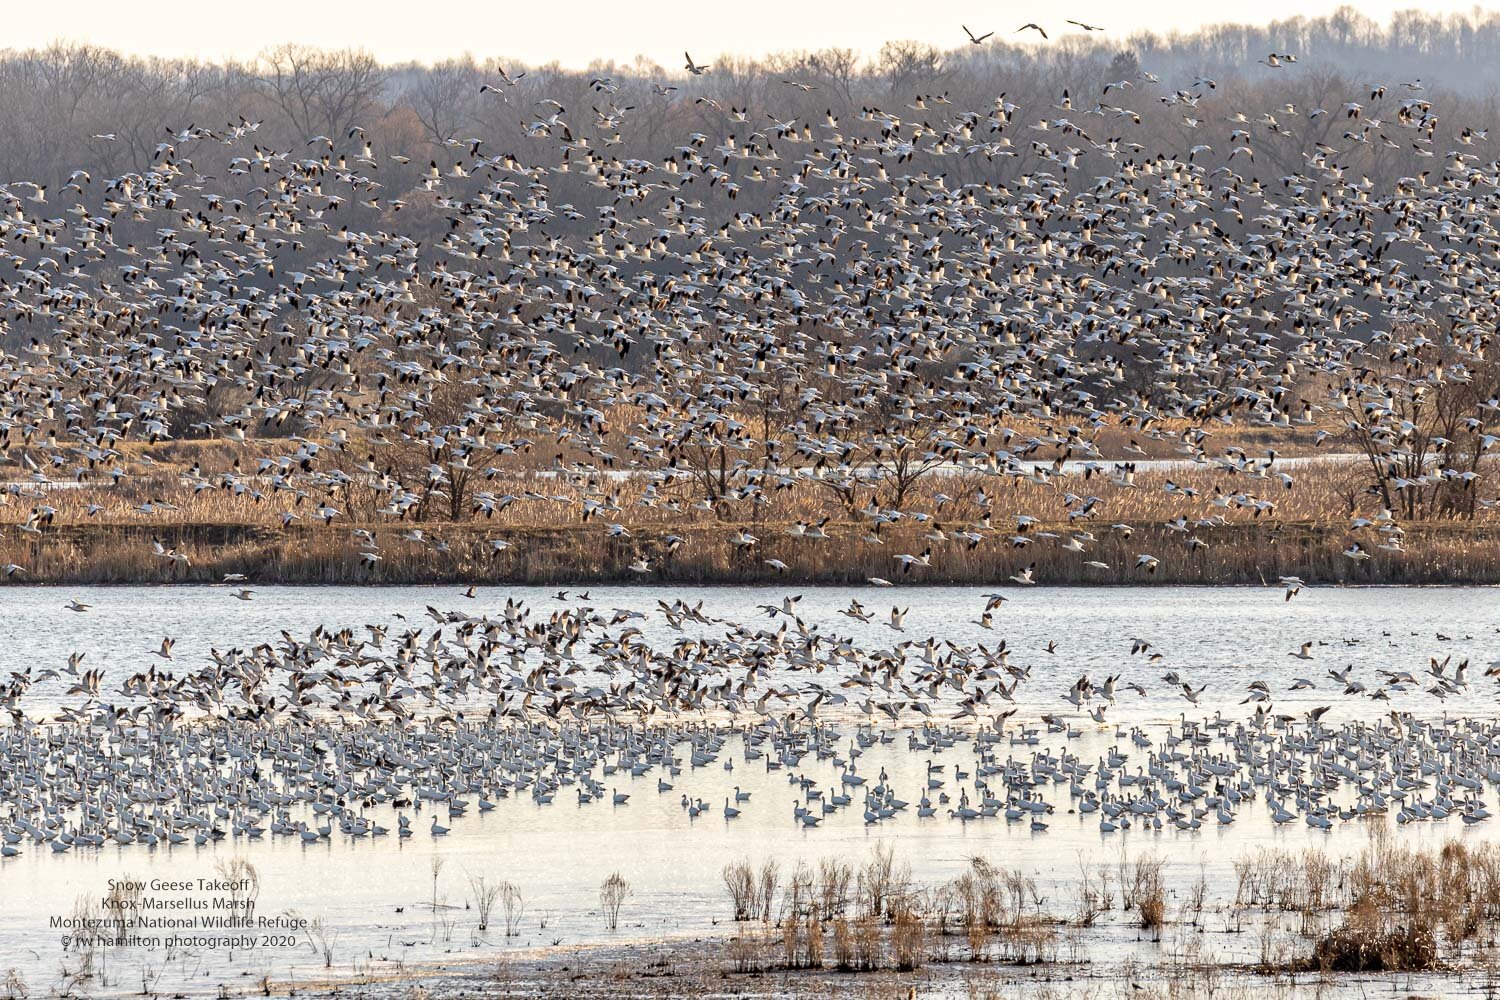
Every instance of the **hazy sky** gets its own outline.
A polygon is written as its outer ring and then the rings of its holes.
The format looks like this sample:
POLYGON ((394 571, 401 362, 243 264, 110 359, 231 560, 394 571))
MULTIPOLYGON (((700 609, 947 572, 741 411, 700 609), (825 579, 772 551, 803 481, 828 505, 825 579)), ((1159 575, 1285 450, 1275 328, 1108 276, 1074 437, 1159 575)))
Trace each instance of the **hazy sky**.
MULTIPOLYGON (((1065 17, 1102 26, 1115 35, 1146 28, 1160 31, 1225 21, 1249 22, 1327 13, 1341 5, 1337 0, 1266 0, 1207 3, 1182 0, 1124 3, 1119 0, 1067 0, 1061 5, 971 0, 925 3, 912 0, 575 0, 252 0, 154 0, 140 5, 111 0, 70 0, 49 17, 45 6, 31 6, 26 17, 8 19, 2 44, 13 47, 42 45, 60 38, 93 42, 141 54, 250 57, 270 45, 292 40, 330 47, 362 46, 386 61, 432 61, 468 51, 483 60, 502 56, 537 64, 555 59, 576 68, 602 58, 626 63, 641 54, 673 70, 680 69, 685 48, 701 63, 727 51, 756 55, 771 51, 840 45, 873 52, 885 39, 912 38, 951 47, 964 39, 960 25, 1010 36, 1023 22, 1036 21, 1056 35, 1078 30, 1064 24, 1065 17)), ((1397 9, 1469 10, 1474 4, 1449 0, 1362 0, 1358 8, 1381 21, 1397 9)))

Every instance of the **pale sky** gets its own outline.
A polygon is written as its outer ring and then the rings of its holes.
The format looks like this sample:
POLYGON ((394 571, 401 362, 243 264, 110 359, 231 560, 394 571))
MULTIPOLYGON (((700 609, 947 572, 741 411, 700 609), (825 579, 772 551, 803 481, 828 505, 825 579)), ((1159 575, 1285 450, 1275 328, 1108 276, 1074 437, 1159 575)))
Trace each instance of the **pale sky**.
MULTIPOLYGON (((676 72, 686 48, 700 64, 728 51, 758 56, 776 50, 846 46, 872 53, 888 39, 910 38, 950 47, 963 41, 961 23, 976 31, 1011 37, 1020 24, 1035 20, 1055 36, 1078 31, 1064 24, 1065 17, 1102 26, 1120 37, 1138 29, 1189 30, 1211 22, 1253 22, 1333 12, 1340 0, 1228 0, 1212 3, 1171 0, 1125 3, 1115 0, 1068 0, 1063 5, 967 0, 928 3, 905 0, 550 0, 242 0, 152 0, 140 5, 111 0, 71 0, 52 9, 32 4, 24 18, 8 18, 2 44, 19 49, 61 40, 88 41, 135 53, 249 58, 269 46, 290 40, 328 47, 363 47, 384 61, 432 61, 469 52, 482 61, 503 57, 538 65, 555 59, 575 69, 600 58, 625 63, 641 54, 676 72)), ((1393 11, 1419 6, 1430 11, 1471 10, 1474 3, 1451 0, 1365 0, 1356 6, 1367 16, 1384 22, 1393 11)))

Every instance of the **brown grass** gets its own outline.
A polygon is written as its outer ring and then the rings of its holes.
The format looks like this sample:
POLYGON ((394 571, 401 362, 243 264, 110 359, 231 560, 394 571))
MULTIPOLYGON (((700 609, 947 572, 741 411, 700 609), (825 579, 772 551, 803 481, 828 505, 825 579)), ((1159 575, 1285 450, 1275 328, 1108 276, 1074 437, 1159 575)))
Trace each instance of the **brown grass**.
MULTIPOLYGON (((1087 961, 1088 947, 1082 936, 1113 904, 1112 879, 1117 879, 1125 923, 1147 930, 1158 943, 1158 973, 1187 989, 1167 995, 1195 996, 1218 990, 1231 967, 1205 951, 1202 921, 1209 885, 1204 864, 1181 892, 1180 913, 1169 917, 1168 865, 1163 857, 1149 852, 1092 870, 1083 863, 1078 912, 1089 915, 1064 921, 1051 914, 1032 876, 974 857, 952 881, 927 888, 914 887, 891 847, 878 845, 862 864, 795 865, 786 881, 776 936, 743 923, 728 947, 735 972, 819 968, 825 962, 841 972, 908 971, 955 958, 947 939, 959 941, 956 958, 970 962, 1051 963, 1059 961, 1060 928, 1067 930, 1069 962, 1087 961), (853 870, 860 887, 855 916, 831 915, 820 908, 827 881, 836 884, 848 878, 827 872, 853 870)), ((1396 847, 1377 825, 1369 847, 1357 855, 1337 859, 1320 850, 1261 849, 1235 860, 1234 912, 1256 916, 1251 928, 1259 937, 1259 963, 1238 968, 1280 978, 1300 973, 1407 972, 1489 967, 1500 926, 1500 844, 1451 841, 1436 850, 1396 847)), ((747 860, 732 865, 737 886, 759 881, 747 860)))
POLYGON ((643 505, 650 484, 643 474, 620 480, 584 473, 542 476, 519 467, 478 482, 476 489, 521 498, 495 517, 447 521, 431 512, 421 524, 380 516, 370 488, 351 485, 330 500, 342 513, 326 526, 312 513, 321 496, 297 496, 249 475, 262 497, 216 489, 197 492, 184 472, 196 462, 205 470, 223 468, 238 455, 244 470, 279 450, 275 441, 239 446, 214 441, 136 447, 132 474, 115 487, 93 482, 83 489, 0 496, 0 523, 23 523, 38 503, 57 507, 56 520, 39 534, 0 531, 0 563, 17 563, 28 571, 12 581, 99 583, 215 580, 232 571, 265 583, 590 582, 637 579, 627 566, 643 556, 655 567, 645 579, 681 582, 861 582, 872 575, 909 583, 991 582, 1034 562, 1036 580, 1049 583, 1266 583, 1283 574, 1330 582, 1455 583, 1500 582, 1500 510, 1481 510, 1476 519, 1405 522, 1406 552, 1381 550, 1383 535, 1371 528, 1349 530, 1351 512, 1373 513, 1375 501, 1359 492, 1364 473, 1357 464, 1294 467, 1295 487, 1208 467, 1141 472, 1129 488, 1104 475, 1069 474, 1043 481, 973 472, 923 478, 912 490, 905 509, 930 513, 932 523, 899 522, 881 528, 882 545, 864 542, 870 521, 843 505, 827 487, 802 479, 767 494, 764 503, 724 499, 710 513, 691 508, 698 492, 690 482, 657 488, 661 502, 643 505), (902 575, 894 556, 923 551, 935 524, 949 531, 974 527, 984 513, 975 498, 980 486, 991 496, 992 527, 976 550, 952 539, 933 543, 933 566, 902 575), (1085 555, 1068 552, 1042 533, 1091 530, 1098 538, 1085 555), (358 526, 376 534, 382 561, 366 569, 351 531, 358 526), (830 539, 819 542, 788 536, 787 526, 827 517, 830 539), (1099 498, 1088 517, 1067 522, 1061 514, 1066 494, 1099 498), (1273 501, 1274 512, 1214 503, 1215 490, 1273 501), (1042 518, 1024 548, 1011 545, 1019 513, 1042 518), (175 566, 152 553, 152 537, 188 556, 192 564, 175 566), (398 537, 415 526, 449 546, 446 552, 398 537), (1160 558, 1159 569, 1149 576, 1134 569, 1135 557, 1144 551, 1160 558), (1163 525, 1178 516, 1216 521, 1180 533, 1163 525), (743 528, 760 539, 748 552, 735 548, 729 538, 743 528), (1357 564, 1340 553, 1358 540, 1373 558, 1357 564), (584 499, 610 504, 615 509, 584 521, 584 499), (631 535, 610 540, 605 522, 623 523, 631 535), (1198 491, 1192 498, 1166 492, 1167 481, 1198 491), (496 556, 487 542, 499 538, 514 546, 496 556), (136 509, 147 501, 169 503, 147 516, 136 509), (683 539, 675 553, 667 553, 669 534, 683 539), (1118 522, 1134 527, 1130 538, 1110 527, 1118 522), (784 577, 766 562, 772 558, 788 565, 784 577), (1085 567, 1085 560, 1102 560, 1109 570, 1085 567), (288 511, 299 516, 286 528, 281 519, 288 511), (1209 547, 1188 550, 1189 537, 1209 547))
POLYGON ((921 917, 910 910, 903 909, 896 915, 891 932, 891 948, 896 971, 907 972, 920 967, 923 963, 924 954, 925 926, 921 917))
POLYGON ((1372 827, 1372 844, 1358 856, 1335 861, 1319 850, 1296 852, 1266 848, 1236 860, 1236 908, 1301 914, 1301 934, 1314 942, 1310 956, 1295 961, 1270 944, 1272 934, 1262 937, 1262 965, 1277 969, 1302 969, 1338 972, 1369 971, 1417 971, 1436 967, 1445 951, 1454 959, 1461 959, 1470 943, 1493 940, 1500 917, 1500 844, 1451 841, 1434 850, 1393 845, 1383 826, 1372 827), (1336 917, 1337 923, 1328 930, 1322 929, 1336 917))
POLYGON ((1035 563, 1034 579, 1045 584, 1273 584, 1282 574, 1321 583, 1500 584, 1500 529, 1465 523, 1422 523, 1408 526, 1404 553, 1381 552, 1359 565, 1339 554, 1348 541, 1342 526, 1280 523, 1232 524, 1217 529, 1209 550, 1181 551, 1181 536, 1155 525, 1137 529, 1129 539, 1105 533, 1087 557, 1108 563, 1108 572, 1088 568, 1073 554, 1041 543, 1018 551, 992 541, 976 550, 935 547, 932 568, 901 575, 891 554, 923 551, 922 528, 886 529, 882 546, 861 545, 862 529, 850 524, 829 525, 830 540, 816 543, 780 537, 780 526, 762 523, 633 527, 630 539, 610 540, 600 526, 486 528, 475 524, 427 525, 424 533, 447 544, 448 552, 398 538, 408 527, 375 526, 382 559, 373 569, 363 565, 347 527, 296 525, 289 528, 225 523, 99 524, 54 527, 39 541, 13 535, 0 536, 0 564, 15 563, 25 568, 8 583, 139 583, 216 582, 228 573, 240 573, 259 583, 496 583, 531 584, 627 582, 852 584, 878 575, 901 584, 991 583, 1035 563), (736 554, 726 539, 741 526, 766 540, 759 553, 749 558, 736 554), (187 555, 191 564, 178 567, 152 553, 152 538, 187 555), (1133 570, 1135 556, 1146 551, 1162 560, 1154 575, 1133 570), (643 575, 629 571, 632 560, 650 558, 652 571, 643 575), (513 547, 494 555, 488 542, 499 537, 513 547), (779 557, 789 568, 782 575, 762 560, 779 557), (668 554, 667 535, 683 539, 675 552, 668 554))
MULTIPOLYGON (((891 848, 879 844, 861 866, 797 865, 787 882, 782 907, 780 968, 812 968, 822 964, 825 934, 831 942, 831 964, 842 971, 914 970, 931 960, 949 961, 948 936, 965 943, 959 955, 971 962, 1046 963, 1057 961, 1060 926, 1079 936, 1114 905, 1110 877, 1117 878, 1121 903, 1133 923, 1159 941, 1173 927, 1164 958, 1201 987, 1223 971, 1203 954, 1199 935, 1209 889, 1204 865, 1181 893, 1180 915, 1169 920, 1167 862, 1153 852, 1119 860, 1115 872, 1083 866, 1077 917, 1065 922, 1051 915, 1032 877, 975 856, 953 881, 927 889, 915 888, 891 848), (819 908, 828 881, 836 885, 848 878, 826 874, 841 867, 858 872, 858 916, 830 916, 819 908)), ((1486 961, 1500 923, 1500 844, 1450 842, 1435 850, 1396 847, 1375 826, 1371 845, 1357 856, 1334 859, 1322 850, 1261 849, 1235 860, 1235 910, 1262 914, 1254 926, 1260 937, 1259 971, 1275 976, 1300 972, 1406 972, 1436 969, 1447 961, 1486 961)), ((754 966, 742 942, 734 946, 736 969, 754 966)), ((736 865, 737 884, 744 884, 749 862, 736 865)), ((1073 939, 1070 955, 1088 954, 1086 946, 1073 939)))

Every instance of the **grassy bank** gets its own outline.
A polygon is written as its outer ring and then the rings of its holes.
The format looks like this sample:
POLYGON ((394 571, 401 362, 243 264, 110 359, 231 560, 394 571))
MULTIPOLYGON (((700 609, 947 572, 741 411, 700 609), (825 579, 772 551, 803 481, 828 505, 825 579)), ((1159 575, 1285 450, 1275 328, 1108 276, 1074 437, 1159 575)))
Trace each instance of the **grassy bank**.
MULTIPOLYGON (((1189 550, 1183 533, 1148 523, 1127 534, 1100 525, 1086 556, 1068 551, 1046 537, 1019 549, 1003 538, 990 538, 974 550, 953 541, 932 542, 921 525, 887 526, 880 544, 866 543, 864 526, 849 522, 828 524, 829 539, 813 540, 787 535, 785 523, 640 524, 627 537, 611 538, 599 522, 565 525, 426 524, 423 543, 404 538, 411 525, 366 524, 378 542, 380 561, 366 566, 348 525, 167 522, 159 524, 73 523, 55 525, 40 535, 8 534, 0 540, 0 562, 25 566, 8 583, 103 584, 219 581, 227 574, 242 574, 255 583, 343 584, 376 583, 580 584, 605 582, 851 584, 878 577, 906 584, 1010 584, 1009 577, 1034 563, 1033 578, 1040 584, 1267 584, 1282 576, 1298 576, 1309 583, 1500 584, 1500 526, 1467 522, 1407 522, 1404 552, 1381 550, 1376 536, 1352 535, 1346 523, 1235 521, 1196 534, 1208 547, 1189 550), (932 546, 931 566, 902 573, 896 555, 920 553, 932 546), (1358 537, 1372 557, 1358 563, 1341 553, 1358 537), (760 540, 747 551, 728 540, 742 527, 760 540), (153 540, 188 557, 176 563, 155 554, 153 540), (1153 574, 1134 568, 1140 553, 1160 560, 1153 574), (650 573, 633 572, 632 562, 649 559, 650 573), (1085 560, 1104 562, 1108 570, 1087 566, 1085 560), (787 566, 780 572, 766 561, 775 559, 787 566), (510 546, 496 552, 494 539, 510 546)), ((1038 525, 1029 534, 1068 530, 1066 525, 1038 525)))
POLYGON ((1288 466, 1288 481, 1261 469, 1253 475, 1210 465, 1142 469, 1134 477, 1075 468, 1045 476, 1000 475, 971 469, 913 482, 899 506, 902 517, 879 526, 879 544, 867 540, 875 521, 863 511, 891 506, 890 483, 844 495, 809 477, 791 477, 753 499, 722 497, 707 505, 693 481, 654 482, 646 475, 499 473, 470 484, 456 522, 446 502, 395 519, 374 490, 354 485, 322 499, 248 476, 239 489, 209 488, 189 467, 222 465, 235 455, 254 468, 256 448, 241 454, 221 442, 156 446, 145 470, 114 485, 89 481, 75 489, 0 493, 0 563, 24 567, 8 581, 63 583, 208 582, 239 573, 258 583, 581 583, 610 582, 848 584, 879 576, 900 583, 1001 584, 1032 563, 1037 583, 1273 583, 1282 575, 1319 583, 1500 584, 1500 506, 1490 499, 1443 521, 1401 516, 1382 533, 1365 463, 1344 461, 1288 466), (919 556, 930 547, 931 565, 902 574, 897 555, 919 556), (789 535, 789 526, 825 522, 826 540, 789 535), (1080 553, 1061 547, 1068 534, 1087 531, 1095 536, 1080 553), (1371 558, 1357 562, 1341 554, 1356 542, 1371 558), (1135 569, 1142 553, 1157 558, 1154 574, 1135 569), (360 557, 372 537, 379 558, 372 567, 360 557), (158 555, 153 540, 187 558, 173 561, 158 555), (981 539, 975 548, 950 536, 961 529, 981 539), (1379 547, 1404 532, 1404 552, 1379 547), (756 543, 738 548, 731 540, 744 530, 756 543), (1033 519, 1021 547, 1015 543, 1020 524, 1033 519), (649 560, 649 573, 631 571, 637 559, 649 560), (334 510, 332 524, 322 522, 324 501, 334 510), (474 501, 491 499, 493 517, 474 501), (45 507, 46 522, 27 523, 45 507))

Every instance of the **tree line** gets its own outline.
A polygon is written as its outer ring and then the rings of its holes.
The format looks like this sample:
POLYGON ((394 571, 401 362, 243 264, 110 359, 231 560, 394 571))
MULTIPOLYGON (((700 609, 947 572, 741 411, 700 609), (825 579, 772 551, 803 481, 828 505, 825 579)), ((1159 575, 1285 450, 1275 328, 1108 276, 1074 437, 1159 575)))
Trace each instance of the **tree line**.
MULTIPOLYGON (((1291 105, 1300 114, 1321 106, 1331 111, 1380 84, 1392 100, 1413 94, 1402 85, 1420 82, 1422 95, 1441 102, 1453 122, 1482 126, 1493 119, 1500 72, 1500 13, 1441 15, 1407 10, 1383 25, 1345 7, 1331 16, 1208 28, 1189 34, 1057 37, 1049 44, 1025 48, 998 39, 948 50, 919 42, 893 41, 869 57, 847 48, 781 52, 764 58, 717 57, 712 72, 699 77, 641 60, 627 64, 601 63, 583 71, 505 62, 513 87, 500 82, 496 58, 467 55, 431 65, 383 65, 367 52, 282 45, 246 62, 136 57, 92 45, 59 43, 43 49, 0 51, 0 179, 59 185, 78 168, 103 177, 147 170, 168 132, 193 125, 217 127, 243 119, 260 123, 265 145, 283 149, 364 128, 376 149, 481 138, 493 148, 520 149, 538 100, 557 100, 582 125, 597 107, 630 108, 618 154, 638 153, 685 128, 725 130, 743 108, 753 129, 797 117, 856 114, 869 106, 912 119, 942 113, 913 107, 916 96, 941 97, 962 108, 985 108, 1001 95, 1027 113, 1050 114, 1068 89, 1075 117, 1101 103, 1141 114, 1139 127, 1107 118, 1091 131, 1095 139, 1122 134, 1153 150, 1193 146, 1174 105, 1160 103, 1177 91, 1201 94, 1203 110, 1261 112, 1291 105), (1275 70, 1258 62, 1271 52, 1296 54, 1297 62, 1275 70), (1102 94, 1105 84, 1131 84, 1102 94)), ((1282 170, 1296 165, 1274 151, 1267 155, 1282 170)), ((1315 130, 1325 137, 1337 120, 1315 130)))

